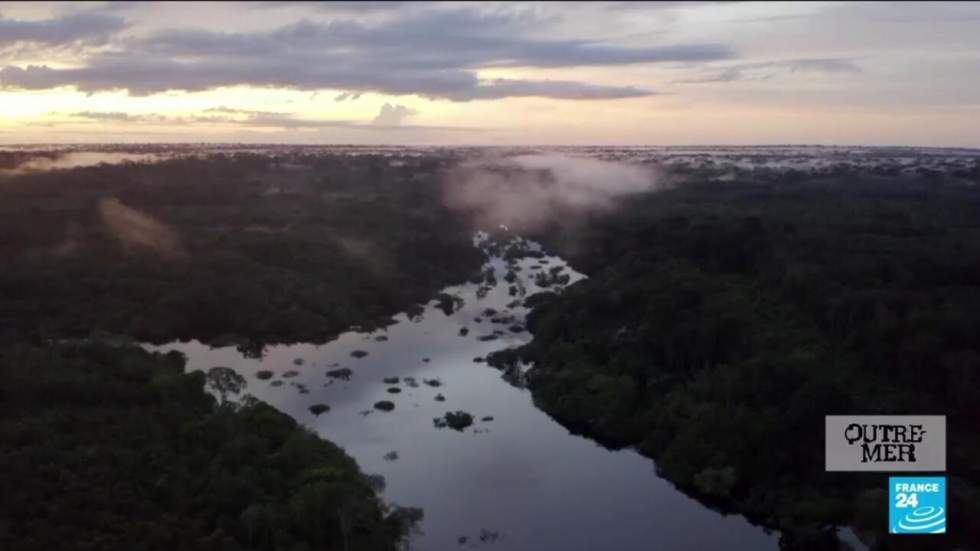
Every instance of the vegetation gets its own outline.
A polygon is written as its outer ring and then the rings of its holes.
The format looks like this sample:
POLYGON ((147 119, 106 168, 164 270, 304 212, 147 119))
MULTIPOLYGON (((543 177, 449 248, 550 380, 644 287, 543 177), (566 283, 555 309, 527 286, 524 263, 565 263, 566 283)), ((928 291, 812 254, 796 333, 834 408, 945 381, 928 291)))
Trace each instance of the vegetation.
POLYGON ((464 411, 458 411, 454 412, 447 412, 443 417, 433 419, 436 428, 443 428, 448 427, 454 430, 460 431, 473 424, 474 419, 472 415, 464 411))
MULTIPOLYGON (((471 278, 482 261, 464 222, 442 205, 438 155, 389 165, 383 156, 234 154, 47 172, 0 173, 0 367, 6 383, 0 393, 0 476, 5 478, 0 506, 0 549, 393 549, 419 518, 418 511, 387 509, 375 496, 378 480, 362 475, 347 456, 265 405, 241 397, 248 382, 225 366, 183 376, 181 359, 123 347, 54 344, 74 337, 97 342, 112 334, 153 342, 194 338, 260 355, 266 342, 324 341, 349 328, 378 329, 399 311, 419 317, 432 297, 447 315, 463 306, 458 296, 434 294, 439 288, 471 278)), ((537 404, 565 425, 612 446, 632 445, 655 459, 663 475, 706 502, 782 530, 786 549, 835 546, 830 526, 849 524, 884 550, 905 547, 951 548, 980 540, 980 401, 980 192, 930 171, 857 174, 835 169, 818 175, 762 173, 756 180, 694 185, 631 199, 617 211, 559 220, 534 237, 590 276, 559 294, 548 291, 524 298, 534 342, 520 349, 492 354, 487 360, 523 383, 518 358, 536 364, 527 379, 537 404), (913 413, 948 416, 950 536, 892 539, 883 534, 883 475, 823 472, 823 416, 827 413, 913 413)), ((557 291, 570 276, 542 261, 534 280, 557 291)), ((433 422, 460 431, 473 423, 473 415, 457 410, 433 422)), ((516 332, 525 328, 489 309, 481 315, 516 332)), ((506 250, 507 259, 544 255, 523 245, 506 250)), ((0 169, 22 165, 22 154, 0 155, 0 169)), ((326 376, 347 381, 353 371, 337 367, 326 376)), ((493 271, 472 278, 485 287, 495 282, 493 271)), ((374 409, 392 412, 396 404, 383 399, 374 409)), ((255 377, 270 380, 276 373, 262 369, 255 377)), ((958 177, 978 179, 976 166, 958 177)))
POLYGON ((206 373, 206 387, 213 391, 218 397, 221 403, 228 401, 231 394, 238 397, 243 393, 247 386, 247 380, 232 368, 219 366, 210 368, 206 373))
MULTIPOLYGON (((0 392, 0 438, 5 497, 0 509, 0 549, 393 549, 419 516, 417 511, 387 510, 374 495, 377 488, 338 448, 298 428, 289 418, 251 400, 236 408, 247 382, 228 368, 216 367, 205 374, 180 375, 182 361, 123 348, 54 346, 68 338, 94 343, 115 335, 151 342, 195 338, 217 345, 236 345, 249 356, 259 356, 267 342, 325 341, 350 327, 377 328, 390 322, 390 316, 428 301, 439 288, 465 279, 482 261, 462 223, 442 205, 438 159, 410 160, 396 168, 376 154, 357 157, 299 152, 274 155, 232 154, 52 171, 0 172, 0 344, 0 358, 9 390, 0 392), (218 406, 203 390, 205 383, 222 402, 218 406)), ((0 154, 0 169, 22 165, 26 156, 17 152, 0 154)), ((328 372, 329 377, 347 380, 353 372, 345 367, 328 372)), ((255 377, 282 386, 272 371, 259 370, 255 377)), ((324 403, 309 408, 317 415, 328 410, 324 403)), ((394 409, 394 403, 381 402, 378 409, 394 409)))
POLYGON ((346 381, 350 380, 354 372, 349 368, 336 368, 338 369, 327 370, 326 375, 331 378, 340 379, 346 381))
POLYGON ((0 349, 0 373, 5 383, 0 392, 0 475, 4 494, 0 504, 0 549, 23 550, 185 549, 189 550, 332 549, 394 550, 420 517, 420 510, 388 509, 375 496, 372 483, 339 448, 320 439, 268 405, 247 398, 242 405, 219 404, 204 391, 205 377, 240 388, 221 371, 183 373, 184 358, 178 354, 150 354, 139 349, 96 345, 42 347, 11 343, 0 349))
POLYGON ((330 411, 330 406, 322 403, 312 405, 308 408, 311 413, 318 416, 323 413, 330 411))
POLYGON ((466 279, 483 261, 463 223, 442 204, 439 160, 430 158, 392 167, 383 157, 295 154, 265 155, 241 153, 195 158, 177 158, 150 164, 129 163, 0 176, 0 333, 36 338, 87 337, 114 333, 152 342, 193 338, 261 351, 251 343, 325 341, 354 325, 367 329, 390 323, 390 316, 430 299, 440 288, 466 279))
POLYGON ((450 295, 444 292, 443 292, 436 295, 435 299, 437 308, 442 311, 445 315, 449 316, 461 307, 462 307, 463 303, 462 299, 457 296, 450 295))
POLYGON ((13 170, 30 161, 35 160, 54 160, 60 156, 57 152, 40 151, 4 150, 0 152, 0 170, 13 170))
POLYGON ((980 307, 980 191, 934 178, 851 176, 829 181, 695 185, 631 200, 620 212, 548 231, 539 237, 590 276, 561 294, 528 297, 536 306, 528 321, 535 340, 521 349, 492 355, 491 363, 508 369, 519 357, 537 364, 527 378, 537 404, 567 426, 614 446, 632 445, 652 457, 663 475, 709 503, 748 514, 751 519, 782 530, 786 547, 832 545, 830 525, 851 525, 884 548, 942 548, 980 540, 975 519, 980 512, 980 307), (885 486, 882 474, 824 473, 823 415, 836 413, 945 414, 948 420, 949 522, 956 532, 944 538, 888 538, 880 520, 887 501, 867 498, 885 486))

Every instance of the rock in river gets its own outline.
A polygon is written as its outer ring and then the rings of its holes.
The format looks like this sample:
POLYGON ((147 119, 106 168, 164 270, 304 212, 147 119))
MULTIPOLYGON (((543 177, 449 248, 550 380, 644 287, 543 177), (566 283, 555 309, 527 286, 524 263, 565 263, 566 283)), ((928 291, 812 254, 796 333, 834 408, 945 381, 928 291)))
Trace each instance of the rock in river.
POLYGON ((375 403, 374 408, 381 411, 391 411, 395 409, 395 405, 392 401, 383 400, 375 403))

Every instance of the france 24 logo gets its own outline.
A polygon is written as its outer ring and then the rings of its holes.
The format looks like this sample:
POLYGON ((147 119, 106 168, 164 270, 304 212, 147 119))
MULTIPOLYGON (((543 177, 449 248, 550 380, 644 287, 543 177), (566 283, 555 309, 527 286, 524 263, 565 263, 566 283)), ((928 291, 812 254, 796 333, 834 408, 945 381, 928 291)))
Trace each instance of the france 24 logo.
POLYGON ((889 477, 889 534, 941 534, 946 532, 946 496, 945 477, 889 477))

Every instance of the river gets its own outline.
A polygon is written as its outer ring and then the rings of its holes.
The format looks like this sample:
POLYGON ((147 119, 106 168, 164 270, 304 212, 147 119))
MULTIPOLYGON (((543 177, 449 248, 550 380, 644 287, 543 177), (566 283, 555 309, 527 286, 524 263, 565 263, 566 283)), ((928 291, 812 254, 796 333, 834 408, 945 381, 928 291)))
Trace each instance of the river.
MULTIPOLYGON (((528 310, 514 302, 542 290, 535 278, 554 269, 557 277, 567 275, 569 284, 583 277, 554 255, 509 261, 487 247, 489 280, 450 287, 443 291, 462 300, 449 314, 433 300, 417 315, 399 314, 391 327, 370 333, 351 331, 324 345, 298 344, 267 347, 261 359, 243 356, 235 347, 211 348, 196 341, 146 347, 152 350, 184 352, 190 371, 229 366, 248 380, 246 392, 270 404, 344 448, 367 474, 381 474, 386 480, 385 501, 424 509, 425 518, 411 548, 426 551, 481 548, 505 551, 668 550, 744 550, 778 549, 778 535, 749 524, 742 516, 719 514, 679 491, 656 474, 653 462, 630 449, 610 451, 590 440, 572 434, 533 405, 529 391, 504 381, 499 371, 475 360, 493 351, 527 342, 532 336, 521 325, 528 310), (473 414, 475 423, 461 431, 436 427, 433 419, 459 409, 473 414), (396 408, 389 412, 374 409, 375 402, 391 400, 396 408), (308 407, 320 403, 329 405, 330 411, 315 416, 308 407), (344 368, 351 369, 349 379, 326 374, 344 368), (272 371, 271 379, 259 379, 262 370, 272 371), (505 278, 511 269, 515 278, 509 283, 505 278), (353 357, 355 351, 367 352, 367 356, 353 357), (398 376, 398 384, 383 381, 398 376)), ((476 237, 477 246, 486 246, 485 235, 476 237)))

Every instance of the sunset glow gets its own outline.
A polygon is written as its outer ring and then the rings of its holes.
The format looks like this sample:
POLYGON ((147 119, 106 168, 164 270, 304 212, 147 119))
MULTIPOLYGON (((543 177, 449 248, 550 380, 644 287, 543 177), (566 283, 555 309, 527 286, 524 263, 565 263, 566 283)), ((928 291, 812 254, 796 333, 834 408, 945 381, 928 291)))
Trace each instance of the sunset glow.
POLYGON ((244 4, 0 3, 0 142, 186 141, 401 144, 751 144, 764 143, 980 145, 974 120, 980 112, 980 39, 975 26, 980 7, 967 3, 929 4, 822 3, 780 4, 692 2, 577 4, 418 3, 409 5, 387 2, 309 4, 289 2, 244 4))

